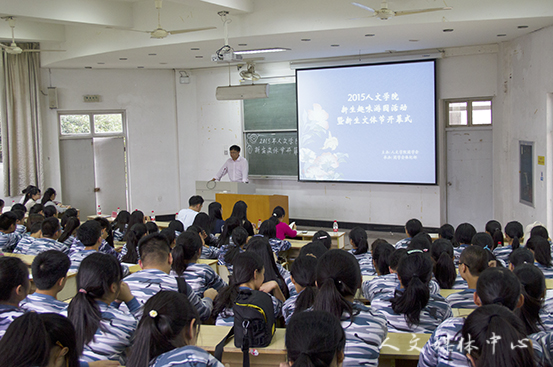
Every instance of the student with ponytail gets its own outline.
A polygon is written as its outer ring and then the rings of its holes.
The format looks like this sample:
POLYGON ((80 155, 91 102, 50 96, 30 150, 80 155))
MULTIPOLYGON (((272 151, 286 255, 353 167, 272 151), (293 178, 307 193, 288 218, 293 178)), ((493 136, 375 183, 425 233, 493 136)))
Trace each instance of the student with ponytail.
POLYGON ((450 294, 446 299, 452 308, 476 308, 473 297, 480 274, 488 267, 488 255, 487 251, 478 246, 468 246, 461 254, 459 268, 459 275, 464 282, 465 288, 459 292, 450 294))
POLYGON ((268 239, 273 252, 278 256, 282 252, 286 251, 291 248, 291 242, 277 238, 276 229, 274 220, 265 220, 260 226, 258 235, 262 235, 268 239))
POLYGON ((220 248, 218 260, 218 265, 226 265, 230 273, 232 273, 233 267, 232 263, 234 258, 240 253, 244 252, 244 246, 248 238, 248 233, 243 227, 239 226, 234 229, 228 243, 224 245, 220 248))
POLYGON ((521 223, 516 221, 510 221, 505 227, 505 238, 507 242, 504 246, 495 248, 493 252, 497 259, 503 260, 506 264, 510 253, 519 248, 521 243, 523 242, 524 231, 523 227, 521 223))
POLYGON ((484 232, 479 232, 472 237, 471 243, 473 246, 477 246, 483 248, 486 252, 488 259, 488 265, 492 267, 500 266, 501 267, 506 267, 507 263, 500 259, 499 259, 493 254, 492 249, 493 251, 494 242, 493 238, 488 233, 484 232))
POLYGON ((487 233, 492 237, 493 241, 493 246, 490 251, 494 251, 497 248, 503 246, 504 238, 501 223, 495 220, 491 220, 486 223, 485 228, 485 232, 487 233))
POLYGON ((385 314, 389 332, 430 333, 444 320, 453 316, 450 306, 441 295, 430 295, 429 285, 432 275, 432 261, 428 255, 419 250, 408 250, 406 256, 402 257, 397 268, 397 275, 400 282, 400 289, 396 289, 392 298, 385 296, 376 298, 370 303, 374 308, 385 314))
POLYGON ((283 222, 285 215, 285 210, 280 205, 274 208, 272 215, 272 218, 276 219, 276 238, 283 240, 287 237, 293 238, 297 236, 296 226, 294 222, 291 228, 287 223, 283 222))
POLYGON ((344 359, 344 354, 346 341, 346 337, 339 320, 336 316, 324 311, 312 311, 292 316, 286 330, 285 343, 289 362, 281 365, 287 367, 291 364, 297 367, 337 367, 341 365, 344 359))
POLYGON ((521 247, 518 249, 513 251, 509 256, 509 269, 512 271, 520 265, 527 264, 533 265, 535 260, 533 252, 525 247, 521 247))
POLYGON ((406 249, 399 249, 395 250, 393 246, 386 242, 380 242, 375 246, 373 245, 372 258, 373 256, 373 264, 377 274, 373 279, 363 282, 362 287, 363 295, 367 300, 371 301, 379 294, 388 293, 394 289, 399 283, 397 277, 390 264, 390 260, 393 258, 397 260, 395 271, 400 257, 405 255, 407 251, 406 249))
POLYGON ((526 248, 534 253, 535 260, 535 264, 544 274, 545 278, 549 279, 553 279, 553 271, 551 254, 550 250, 550 246, 547 240, 542 237, 534 236, 527 241, 526 248))
POLYGON ((397 249, 403 248, 407 248, 408 247, 410 243, 412 238, 423 231, 423 227, 421 222, 418 219, 414 218, 407 221, 405 227, 405 232, 408 236, 408 237, 397 242, 394 247, 397 249))
POLYGON ((113 236, 115 241, 122 241, 125 235, 128 228, 128 224, 131 216, 129 212, 125 210, 121 210, 117 215, 112 225, 113 236))
POLYGON ((58 242, 62 243, 67 246, 68 249, 70 249, 76 237, 77 231, 81 224, 79 219, 75 217, 72 217, 67 220, 63 232, 59 238, 58 237, 58 242))
POLYGON ((530 334, 539 332, 552 330, 553 324, 553 315, 547 312, 543 308, 544 298, 546 293, 545 278, 540 270, 531 264, 525 264, 519 266, 513 271, 519 280, 522 286, 521 290, 524 297, 524 303, 521 308, 515 309, 515 314, 520 317, 526 330, 526 334, 530 334))
POLYGON ((295 286, 296 294, 287 299, 284 304, 282 309, 282 313, 287 325, 293 313, 298 313, 311 307, 313 304, 317 291, 315 282, 317 259, 312 256, 300 256, 292 263, 290 279, 294 286, 295 286))
POLYGON ((450 224, 446 223, 440 227, 438 233, 439 239, 444 239, 449 240, 454 246, 454 241, 455 241, 454 237, 455 233, 455 228, 450 224))
POLYGON ((319 290, 313 305, 314 310, 326 311, 340 319, 346 336, 345 358, 342 366, 378 366, 379 349, 387 336, 386 320, 383 314, 370 307, 352 302, 357 290, 360 286, 362 277, 358 263, 353 254, 337 249, 333 249, 325 253, 318 261, 316 272, 316 279, 319 290))
POLYGON ((459 246, 454 248, 455 260, 455 264, 458 265, 459 263, 459 259, 460 255, 464 249, 471 245, 472 238, 477 232, 473 225, 469 223, 463 223, 456 227, 455 234, 455 241, 459 246))
POLYGON ((433 242, 431 247, 430 254, 434 263, 433 270, 434 277, 441 289, 452 289, 457 275, 454 262, 454 249, 450 240, 441 238, 433 242))
POLYGON ((137 264, 139 259, 138 244, 141 238, 147 235, 147 230, 146 226, 142 223, 137 223, 131 227, 126 233, 126 242, 121 251, 121 262, 128 263, 137 264))
POLYGON ((125 364, 125 351, 131 344, 131 340, 137 325, 135 317, 130 313, 119 309, 120 302, 125 302, 130 312, 136 314, 140 308, 140 304, 132 294, 128 286, 122 281, 122 269, 119 263, 113 256, 101 253, 93 253, 85 258, 80 265, 76 279, 78 291, 68 306, 68 317, 75 327, 77 346, 80 355, 82 351, 82 360, 89 362, 108 359, 113 360, 118 360, 121 364, 125 364))
POLYGON ((362 274, 363 275, 371 276, 375 274, 375 271, 371 252, 370 252, 368 247, 367 233, 363 228, 359 227, 354 227, 349 233, 349 238, 352 248, 349 252, 353 254, 358 261, 362 274))
POLYGON ((273 280, 277 282, 284 297, 283 301, 290 296, 288 288, 286 284, 285 277, 289 277, 289 272, 283 268, 278 266, 275 260, 275 257, 270 246, 267 238, 254 236, 248 243, 246 247, 246 252, 254 252, 262 259, 264 266, 265 281, 269 281, 273 280))
MULTIPOLYGON (((226 220, 221 234, 220 234, 217 246, 221 248, 225 245, 231 244, 230 243, 231 239, 231 235, 234 229, 238 227, 243 227, 239 218, 233 217, 231 217, 226 220)), ((248 231, 248 236, 250 236, 249 232, 248 231)))
POLYGON ((30 208, 37 204, 38 201, 41 197, 41 190, 37 187, 33 185, 28 185, 22 192, 24 195, 22 199, 21 204, 23 204, 27 210, 29 212, 30 208))
POLYGON ((173 366, 224 367, 221 363, 208 353, 195 345, 200 326, 198 313, 190 303, 185 295, 174 291, 160 291, 145 303, 143 316, 138 324, 133 345, 127 365, 129 367, 152 367, 173 366))

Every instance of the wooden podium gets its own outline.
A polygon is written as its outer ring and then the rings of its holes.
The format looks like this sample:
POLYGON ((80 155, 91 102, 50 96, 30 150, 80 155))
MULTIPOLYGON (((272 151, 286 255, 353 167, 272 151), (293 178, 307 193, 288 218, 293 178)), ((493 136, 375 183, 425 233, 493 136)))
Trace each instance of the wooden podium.
POLYGON ((222 204, 223 212, 223 219, 227 219, 231 215, 235 202, 242 200, 247 204, 247 215, 250 222, 255 226, 260 218, 263 221, 270 218, 275 207, 280 206, 284 208, 286 214, 283 220, 286 224, 289 221, 288 196, 280 195, 257 195, 240 194, 220 193, 216 193, 216 201, 222 204))

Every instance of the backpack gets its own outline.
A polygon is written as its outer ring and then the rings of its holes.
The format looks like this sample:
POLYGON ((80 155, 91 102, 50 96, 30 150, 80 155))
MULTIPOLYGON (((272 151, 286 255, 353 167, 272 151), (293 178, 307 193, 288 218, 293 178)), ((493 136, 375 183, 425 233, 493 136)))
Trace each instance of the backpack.
POLYGON ((240 289, 233 306, 234 318, 234 325, 229 332, 217 346, 215 353, 216 358, 221 361, 223 349, 229 338, 234 335, 234 343, 237 348, 241 348, 243 355, 243 367, 249 367, 249 348, 267 347, 271 342, 276 328, 274 313, 274 309, 271 297, 266 293, 249 289, 240 289))

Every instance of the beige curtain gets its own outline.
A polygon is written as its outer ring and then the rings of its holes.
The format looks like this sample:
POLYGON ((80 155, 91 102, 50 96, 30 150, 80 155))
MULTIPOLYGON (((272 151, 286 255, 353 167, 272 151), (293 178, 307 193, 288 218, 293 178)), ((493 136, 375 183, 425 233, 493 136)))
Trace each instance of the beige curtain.
MULTIPOLYGON (((1 62, 0 89, 0 115, 2 127, 2 146, 4 177, 4 196, 20 196, 22 189, 31 184, 43 187, 42 144, 40 105, 40 56, 38 52, 24 52, 18 55, 11 55, 6 52, 2 52, 1 62)), ((38 44, 34 43, 26 44, 22 43, 17 45, 23 49, 38 49, 38 44)))

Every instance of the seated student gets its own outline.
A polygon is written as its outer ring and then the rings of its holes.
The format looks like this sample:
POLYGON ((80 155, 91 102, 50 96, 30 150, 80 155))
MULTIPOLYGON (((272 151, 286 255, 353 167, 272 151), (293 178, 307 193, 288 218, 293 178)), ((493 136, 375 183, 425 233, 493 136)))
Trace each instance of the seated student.
POLYGON ((547 240, 542 237, 534 236, 527 241, 526 248, 534 253, 535 260, 535 264, 543 273, 546 279, 553 279, 553 274, 552 259, 550 250, 550 246, 547 240))
MULTIPOLYGON (((40 223, 44 220, 44 216, 39 214, 31 214, 33 215, 29 215, 25 223, 26 228, 26 232, 29 233, 30 231, 30 227, 35 223, 40 223)), ((17 214, 15 215, 18 215, 18 224, 23 224, 25 214, 23 212, 23 217, 20 217, 20 215, 21 211, 17 210, 13 211, 13 210, 11 211, 17 214), (22 218, 21 221, 19 218, 22 218)))
MULTIPOLYGON (((456 346, 463 342, 461 332, 465 319, 464 317, 451 317, 443 322, 432 334, 430 338, 423 348, 420 355, 418 367, 433 366, 447 366, 456 367, 465 366, 470 367, 470 364, 466 357, 464 350, 460 351, 456 346)), ((523 303, 520 283, 515 275, 510 271, 505 268, 487 268, 479 277, 474 295, 474 302, 479 306, 483 305, 500 304, 512 311, 517 307, 521 307, 523 303)))
POLYGON ((477 282, 481 273, 488 268, 488 255, 487 251, 478 246, 468 246, 460 255, 459 274, 466 283, 467 288, 457 293, 450 294, 446 299, 452 308, 476 308, 477 306, 474 302, 474 293, 476 289, 477 282))
POLYGON ((319 290, 312 309, 329 312, 340 319, 346 335, 345 357, 343 365, 347 367, 363 365, 368 366, 377 366, 380 348, 385 339, 387 334, 386 319, 384 315, 370 307, 359 304, 353 302, 357 289, 361 286, 361 273, 357 262, 354 256, 343 250, 333 249, 325 253, 318 261, 316 273, 317 286, 319 290))
POLYGON ((504 238, 504 237, 501 224, 497 221, 495 220, 491 220, 486 223, 485 230, 485 232, 489 234, 492 237, 493 241, 493 245, 491 249, 489 249, 493 252, 497 247, 503 246, 504 238))
POLYGON ((416 235, 412 237, 410 242, 408 246, 406 247, 408 250, 412 250, 416 249, 420 250, 425 253, 429 253, 432 244, 432 240, 430 236, 425 232, 421 232, 416 235))
POLYGON ((440 239, 445 239, 451 241, 451 242, 453 246, 455 229, 451 224, 446 223, 440 227, 438 232, 439 238, 440 239))
POLYGON ((421 222, 417 219, 414 218, 407 221, 405 227, 405 233, 406 233, 408 237, 397 242, 394 247, 397 249, 402 248, 407 248, 411 242, 411 238, 412 238, 419 233, 423 231, 423 227, 421 222))
POLYGON ((535 259, 533 252, 528 249, 524 247, 520 247, 512 252, 509 256, 509 269, 512 271, 520 265, 525 264, 534 264, 535 259))
POLYGON ((60 313, 66 309, 67 303, 57 300, 57 295, 65 286, 67 275, 70 265, 70 261, 67 255, 55 250, 48 250, 37 255, 32 263, 32 267, 33 281, 36 286, 36 291, 28 296, 20 303, 20 308, 27 311, 32 311, 40 313, 60 313))
POLYGON ((208 246, 204 241, 207 237, 204 231, 199 227, 191 224, 185 232, 191 232, 199 235, 202 243, 201 254, 201 258, 206 259, 217 259, 219 254, 220 249, 215 246, 208 246))
POLYGON ((71 217, 66 221, 63 233, 60 235, 59 242, 62 243, 70 249, 72 245, 74 240, 75 240, 77 231, 80 225, 80 220, 75 217, 71 217))
POLYGON ((206 246, 217 246, 218 239, 211 231, 211 223, 208 214, 201 212, 195 216, 192 225, 197 227, 201 229, 201 233, 200 234, 204 240, 206 246))
MULTIPOLYGON (((107 242, 110 238, 110 225, 106 218, 99 217, 92 219, 99 223, 101 228, 101 233, 102 241, 98 251, 102 253, 108 254, 114 257, 119 260, 121 256, 120 253, 116 252, 112 246, 107 242)), ((85 246, 78 238, 75 238, 72 245, 70 249, 70 255, 74 253, 79 251, 83 251, 85 246)))
POLYGON ((294 313, 298 313, 311 307, 313 304, 317 291, 315 282, 316 274, 317 259, 312 256, 300 256, 292 263, 290 279, 294 286, 297 293, 286 300, 282 308, 282 314, 287 324, 294 313))
POLYGON ((159 233, 159 228, 155 222, 149 221, 145 223, 145 225, 147 230, 147 234, 158 233, 159 233))
POLYGON ((451 308, 441 295, 431 295, 428 285, 432 276, 432 261, 429 255, 422 252, 422 250, 407 250, 407 255, 400 259, 397 269, 397 275, 400 282, 400 288, 395 290, 392 298, 385 296, 378 296, 371 301, 371 306, 385 315, 387 320, 388 332, 430 333, 444 320, 453 316, 451 308))
POLYGON ((498 247, 493 250, 493 252, 497 259, 503 260, 506 263, 511 252, 519 248, 524 239, 524 231, 523 227, 521 223, 516 221, 510 221, 505 227, 505 238, 507 242, 504 246, 498 247))
MULTIPOLYGON (((147 218, 145 217, 143 212, 139 210, 136 210, 131 214, 127 228, 130 229, 136 224, 145 224, 147 218)), ((127 233, 123 236, 123 241, 127 241, 127 238, 129 234, 128 230, 127 233)))
POLYGON ((314 241, 305 245, 300 249, 300 253, 299 256, 312 256, 318 259, 319 258, 326 252, 328 251, 328 248, 324 245, 322 241, 314 241))
POLYGON ((3 367, 41 366, 54 367, 79 367, 79 356, 76 341, 75 329, 71 323, 66 317, 52 313, 45 313, 41 314, 29 312, 15 320, 8 329, 4 337, 0 342, 0 353, 3 367))
POLYGON ((147 229, 145 225, 141 223, 137 223, 127 230, 126 236, 127 240, 121 251, 121 261, 125 263, 133 264, 137 264, 140 257, 138 251, 138 244, 141 239, 147 235, 147 229))
POLYGON ((56 193, 55 189, 52 188, 48 188, 45 192, 41 200, 41 204, 43 205, 45 209, 50 206, 51 207, 56 209, 56 214, 59 213, 64 213, 67 209, 72 208, 68 205, 63 205, 60 203, 54 201, 56 198, 57 193, 56 193))
POLYGON ((43 208, 44 217, 47 218, 52 217, 56 217, 57 219, 57 211, 55 207, 51 206, 48 206, 43 208))
POLYGON ((139 323, 136 331, 133 345, 127 365, 132 366, 149 366, 153 367, 176 366, 223 367, 223 365, 210 354, 195 345, 200 326, 198 313, 190 303, 185 295, 172 291, 160 291, 146 302, 144 306, 144 314, 139 323))
POLYGON ((202 248, 202 242, 200 236, 193 232, 186 231, 179 236, 176 241, 176 245, 171 252, 173 258, 172 269, 170 275, 174 276, 183 277, 199 297, 203 297, 206 290, 212 288, 218 291, 227 285, 209 264, 200 264, 196 263, 201 254, 202 248))
POLYGON ((312 242, 319 241, 328 249, 330 249, 332 244, 332 239, 329 233, 323 230, 319 230, 313 235, 312 242))
POLYGON ((68 306, 68 317, 75 327, 76 333, 77 348, 82 354, 81 359, 86 362, 90 362, 109 359, 118 361, 124 365, 125 357, 125 351, 131 344, 132 337, 137 326, 137 322, 133 314, 119 309, 120 302, 125 302, 129 310, 135 314, 138 310, 140 305, 125 283, 121 281, 123 275, 121 266, 113 256, 101 253, 94 253, 85 258, 82 262, 76 277, 78 291, 68 306))
MULTIPOLYGON (((229 217, 225 222, 222 233, 219 237, 217 246, 222 249, 225 245, 229 245, 232 240, 231 235, 235 228, 240 227, 242 227, 240 219, 233 217, 229 217)), ((246 230, 248 232, 248 236, 250 236, 249 232, 246 230)))
POLYGON ((472 238, 476 233, 476 229, 469 223, 463 223, 456 227, 455 234, 455 240, 459 247, 454 247, 455 263, 457 267, 459 264, 459 257, 463 250, 471 245, 472 238))
POLYGON ((468 316, 462 327, 461 334, 464 340, 471 340, 470 346, 463 342, 460 348, 465 350, 466 357, 470 360, 470 364, 475 367, 486 366, 519 367, 536 367, 533 357, 532 344, 526 337, 525 331, 519 319, 506 307, 499 305, 487 305, 478 308, 468 316))
POLYGON ((354 227, 349 233, 349 238, 352 248, 349 252, 353 254, 358 261, 362 274, 363 275, 374 275, 375 271, 372 259, 372 255, 368 248, 367 233, 363 228, 359 227, 354 227))
POLYGON ((174 248, 176 244, 176 240, 175 231, 172 230, 168 228, 164 228, 164 229, 160 231, 160 234, 166 237, 169 243, 171 248, 174 248))
POLYGON ((21 204, 22 204, 26 207, 27 211, 38 202, 38 201, 41 197, 41 192, 39 188, 33 185, 30 185, 25 188, 22 192, 24 195, 21 200, 21 204))
POLYGON ((276 281, 284 297, 283 301, 289 297, 289 291, 284 278, 288 276, 288 272, 284 269, 278 267, 275 261, 275 257, 270 246, 267 238, 263 237, 253 237, 248 243, 246 247, 246 252, 255 252, 262 260, 264 265, 265 283, 272 280, 276 281))
POLYGON ((220 234, 224 225, 224 221, 222 217, 222 207, 220 203, 216 202, 211 202, 208 207, 208 214, 210 219, 211 233, 214 234, 220 234))
POLYGON ((69 249, 63 244, 57 241, 57 240, 61 234, 61 227, 58 219, 53 217, 44 219, 41 228, 42 234, 42 238, 35 239, 28 245, 20 243, 14 250, 14 253, 18 253, 28 255, 37 255, 48 250, 55 250, 63 252, 65 254, 69 254, 69 249))
POLYGON ((293 238, 297 236, 296 225, 294 222, 291 226, 283 222, 285 215, 285 210, 280 205, 274 208, 271 219, 275 222, 276 230, 276 238, 283 240, 287 237, 293 238))
POLYGON ((39 214, 44 216, 44 207, 41 205, 43 204, 36 204, 29 208, 28 207, 28 211, 29 215, 34 214, 39 214))
POLYGON ((245 228, 248 232, 249 237, 254 235, 254 233, 253 226, 247 217, 247 205, 244 201, 240 200, 241 201, 236 202, 234 206, 230 217, 236 218, 240 221, 240 225, 245 228))
POLYGON ((169 229, 173 230, 175 232, 175 236, 178 237, 183 231, 184 233, 184 228, 183 223, 177 220, 174 220, 169 223, 168 228, 169 229))
POLYGON ((112 225, 113 236, 115 241, 122 241, 128 228, 128 224, 131 216, 129 212, 125 210, 121 210, 117 215, 112 225))
POLYGON ((14 257, 0 257, 0 339, 2 337, 13 320, 22 315, 25 312, 19 308, 20 303, 28 294, 30 287, 28 267, 18 258, 14 257))
POLYGON ((266 282, 264 277, 265 271, 263 261, 257 254, 250 252, 244 252, 235 256, 233 266, 234 270, 230 278, 229 285, 221 290, 215 299, 212 315, 216 320, 215 324, 222 326, 233 326, 234 322, 234 317, 233 306, 240 289, 248 289, 252 291, 260 291, 268 294, 272 300, 275 319, 280 315, 282 306, 285 299, 279 287, 277 282, 273 280, 266 282))
POLYGON ((12 252, 18 243, 25 233, 25 226, 16 224, 17 218, 16 214, 11 212, 7 212, 0 215, 0 248, 2 252, 12 252))
POLYGON ((437 282, 441 290, 442 289, 451 289, 453 286, 457 275, 454 260, 454 250, 453 246, 449 240, 440 238, 432 243, 430 254, 434 264, 433 272, 434 274, 434 278, 437 282))
POLYGON ((226 265, 230 273, 232 273, 233 266, 232 264, 233 260, 238 253, 244 252, 244 246, 248 238, 248 234, 246 230, 242 227, 238 225, 233 231, 228 243, 224 245, 220 248, 218 259, 218 265, 226 265))
POLYGON ((291 242, 277 238, 276 233, 276 229, 275 222, 270 220, 265 220, 260 226, 258 235, 266 237, 269 241, 272 250, 276 255, 278 257, 280 253, 289 250, 291 247, 291 242))
POLYGON ((341 366, 344 359, 344 353, 346 341, 346 336, 338 318, 328 312, 322 311, 313 311, 292 316, 286 329, 285 342, 289 364, 285 364, 286 367, 291 365, 302 366, 309 366, 334 367, 341 366))
POLYGON ((506 267, 506 263, 502 260, 497 258, 492 251, 494 245, 494 241, 492 237, 487 233, 483 232, 479 232, 472 237, 471 243, 473 246, 477 246, 483 248, 486 252, 488 256, 488 265, 493 267, 497 266, 506 267))
MULTIPOLYGON (((16 225, 25 225, 25 212, 24 212, 20 210, 12 210, 11 212, 15 214, 17 218, 16 223, 16 225)), ((44 217, 38 214, 31 214, 34 216, 40 216, 41 218, 41 222, 44 218, 44 217)))
POLYGON ((195 217, 200 211, 203 205, 204 200, 200 195, 195 195, 190 197, 188 201, 189 207, 179 211, 175 219, 178 220, 182 223, 185 230, 192 225, 195 217))
POLYGON ((213 300, 217 294, 217 290, 209 289, 204 292, 204 298, 200 299, 194 292, 190 286, 186 282, 180 287, 176 277, 168 275, 170 274, 172 262, 171 250, 165 237, 159 234, 152 234, 146 236, 140 240, 138 245, 140 256, 139 264, 142 270, 128 276, 125 280, 132 291, 142 305, 152 296, 162 290, 169 290, 178 291, 186 295, 192 304, 198 311, 202 320, 207 320, 210 316, 213 305, 213 300))
POLYGON ((546 293, 545 278, 542 272, 536 267, 530 264, 525 264, 519 266, 513 271, 522 284, 521 292, 524 297, 524 302, 521 308, 515 309, 515 314, 520 317, 523 322, 527 334, 531 334, 543 331, 548 331, 553 330, 553 315, 546 311, 543 306, 545 293, 546 293))
POLYGON ((394 246, 386 242, 380 242, 373 246, 372 254, 373 264, 377 274, 373 279, 363 282, 362 287, 364 298, 371 302, 378 293, 387 293, 392 292, 399 284, 394 270, 396 269, 400 256, 406 255, 406 249, 402 249, 394 250, 394 246), (391 257, 394 252, 397 259, 396 267, 392 267, 390 263, 391 257))
POLYGON ((42 237, 42 220, 41 222, 37 222, 33 223, 30 227, 30 231, 23 236, 20 240, 17 246, 21 248, 28 248, 32 243, 35 239, 43 238, 42 237))
POLYGON ((80 265, 85 258, 90 255, 97 252, 102 242, 102 233, 100 224, 96 221, 90 220, 80 226, 77 232, 77 238, 84 247, 82 250, 74 252, 70 255, 71 266, 69 271, 76 272, 79 270, 80 265))
POLYGON ((10 210, 11 211, 17 211, 15 210, 23 211, 25 213, 29 212, 28 211, 26 207, 22 204, 20 203, 16 203, 14 204, 13 204, 10 210))

